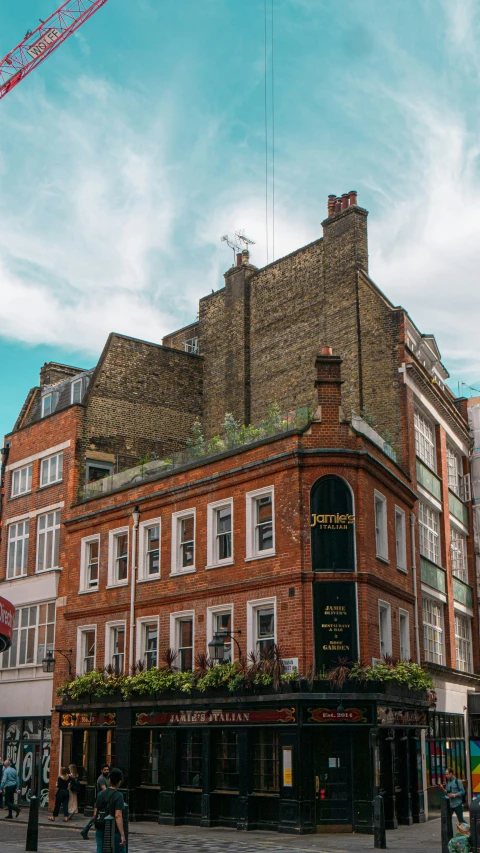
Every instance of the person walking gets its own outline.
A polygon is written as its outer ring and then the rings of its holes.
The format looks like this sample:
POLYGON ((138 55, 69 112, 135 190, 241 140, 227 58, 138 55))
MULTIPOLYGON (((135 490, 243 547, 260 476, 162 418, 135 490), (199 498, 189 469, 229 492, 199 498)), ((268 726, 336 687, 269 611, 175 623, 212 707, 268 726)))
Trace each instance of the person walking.
MULTIPOLYGON (((97 789, 97 795, 102 791, 106 790, 109 786, 109 778, 110 766, 105 762, 101 767, 101 771, 96 783, 97 789)), ((85 826, 80 833, 83 839, 88 841, 88 834, 90 829, 96 820, 93 817, 85 826)))
POLYGON ((96 835, 97 853, 102 853, 104 830, 104 825, 105 821, 100 819, 100 816, 106 817, 111 815, 115 820, 115 844, 114 849, 115 853, 122 853, 125 849, 126 843, 123 820, 124 801, 123 794, 118 790, 123 780, 123 775, 120 769, 114 768, 110 771, 108 779, 110 785, 98 794, 95 805, 94 812, 96 835))
POLYGON ((8 810, 8 814, 4 819, 13 819, 12 811, 16 811, 16 816, 17 818, 21 810, 20 806, 14 804, 14 797, 15 791, 20 792, 20 785, 17 771, 12 767, 10 759, 5 759, 3 766, 2 781, 1 779, 0 790, 4 795, 5 801, 5 806, 8 810))
POLYGON ((459 823, 464 823, 463 806, 463 798, 465 794, 465 790, 462 782, 458 780, 451 768, 447 768, 445 773, 446 781, 446 786, 440 786, 449 800, 451 811, 455 813, 459 823))
POLYGON ((81 789, 78 771, 76 765, 70 764, 68 769, 69 771, 69 784, 68 817, 70 821, 76 813, 78 815, 78 794, 81 789))
POLYGON ((108 777, 109 777, 110 768, 109 764, 106 763, 101 766, 101 772, 97 780, 97 793, 100 793, 100 791, 105 790, 109 785, 109 781, 108 777))
POLYGON ((69 773, 67 767, 61 767, 60 775, 57 780, 57 788, 55 798, 55 806, 52 814, 49 818, 49 821, 54 821, 63 807, 64 821, 68 821, 69 786, 69 773))

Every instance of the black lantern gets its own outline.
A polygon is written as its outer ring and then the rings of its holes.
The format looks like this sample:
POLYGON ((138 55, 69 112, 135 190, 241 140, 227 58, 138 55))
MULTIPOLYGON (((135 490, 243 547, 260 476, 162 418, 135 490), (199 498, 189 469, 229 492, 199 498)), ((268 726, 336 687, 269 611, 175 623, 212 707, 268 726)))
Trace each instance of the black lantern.
POLYGON ((55 668, 56 661, 53 655, 53 651, 50 650, 46 652, 46 656, 42 660, 42 664, 43 672, 48 673, 53 673, 55 668))
POLYGON ((225 635, 219 634, 214 634, 214 637, 212 641, 208 643, 208 651, 210 659, 219 663, 222 663, 224 659, 225 649, 225 635))
POLYGON ((54 651, 62 655, 68 663, 69 676, 72 677, 72 667, 70 659, 67 655, 73 653, 73 649, 65 650, 61 650, 58 649, 54 650, 47 650, 46 655, 42 660, 42 668, 45 673, 53 673, 55 669, 56 661, 54 657, 54 651))

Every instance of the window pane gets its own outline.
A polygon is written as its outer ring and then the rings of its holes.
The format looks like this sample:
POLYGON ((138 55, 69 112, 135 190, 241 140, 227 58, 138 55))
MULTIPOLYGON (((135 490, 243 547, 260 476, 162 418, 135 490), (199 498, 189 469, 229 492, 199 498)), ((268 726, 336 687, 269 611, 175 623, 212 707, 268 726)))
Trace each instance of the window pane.
POLYGON ((181 542, 187 542, 193 540, 194 532, 194 516, 189 516, 182 519, 181 522, 181 542))
POLYGON ((48 460, 44 460, 43 459, 42 464, 41 485, 44 485, 48 483, 48 460))

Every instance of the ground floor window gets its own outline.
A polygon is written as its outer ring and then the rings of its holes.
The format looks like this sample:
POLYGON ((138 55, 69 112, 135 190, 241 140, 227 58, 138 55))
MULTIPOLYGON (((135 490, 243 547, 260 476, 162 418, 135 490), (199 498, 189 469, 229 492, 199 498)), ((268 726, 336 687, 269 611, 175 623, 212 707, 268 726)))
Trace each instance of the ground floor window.
POLYGON ((202 740, 202 735, 201 731, 186 731, 180 733, 180 787, 188 787, 201 788, 203 781, 202 740))
POLYGON ((435 712, 429 715, 429 729, 427 735, 426 748, 427 786, 432 787, 444 783, 444 775, 447 767, 451 767, 456 777, 462 780, 466 780, 465 735, 465 722, 462 714, 447 714, 435 712))
POLYGON ((275 792, 279 790, 279 760, 278 737, 276 732, 259 729, 255 729, 254 734, 254 790, 261 792, 275 792))
POLYGON ((214 784, 216 789, 238 790, 239 786, 239 764, 238 741, 237 732, 227 729, 223 729, 215 733, 214 750, 214 784))
POLYGON ((151 729, 146 732, 142 732, 143 737, 141 755, 141 785, 159 785, 159 769, 161 749, 161 733, 157 730, 151 729))
POLYGON ((7 721, 5 729, 5 743, 3 755, 11 760, 19 776, 22 801, 29 800, 32 793, 40 797, 40 807, 48 808, 48 795, 50 768, 51 718, 24 718, 7 721))

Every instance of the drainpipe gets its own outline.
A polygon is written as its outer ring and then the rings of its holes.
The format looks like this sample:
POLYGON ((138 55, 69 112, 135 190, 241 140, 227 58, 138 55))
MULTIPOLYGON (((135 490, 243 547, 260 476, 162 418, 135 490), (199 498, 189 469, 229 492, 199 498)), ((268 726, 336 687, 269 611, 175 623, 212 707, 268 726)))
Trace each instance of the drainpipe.
POLYGON ((416 562, 415 524, 416 520, 415 513, 410 513, 411 531, 412 563, 412 574, 414 594, 414 621, 415 637, 416 659, 417 663, 421 664, 420 653, 419 624, 418 611, 417 571, 416 562))
POLYGON ((130 621, 129 644, 129 673, 133 674, 134 660, 135 626, 135 593, 136 589, 137 555, 137 534, 139 525, 140 513, 139 507, 136 506, 132 513, 133 522, 132 545, 131 573, 130 582, 130 621))

